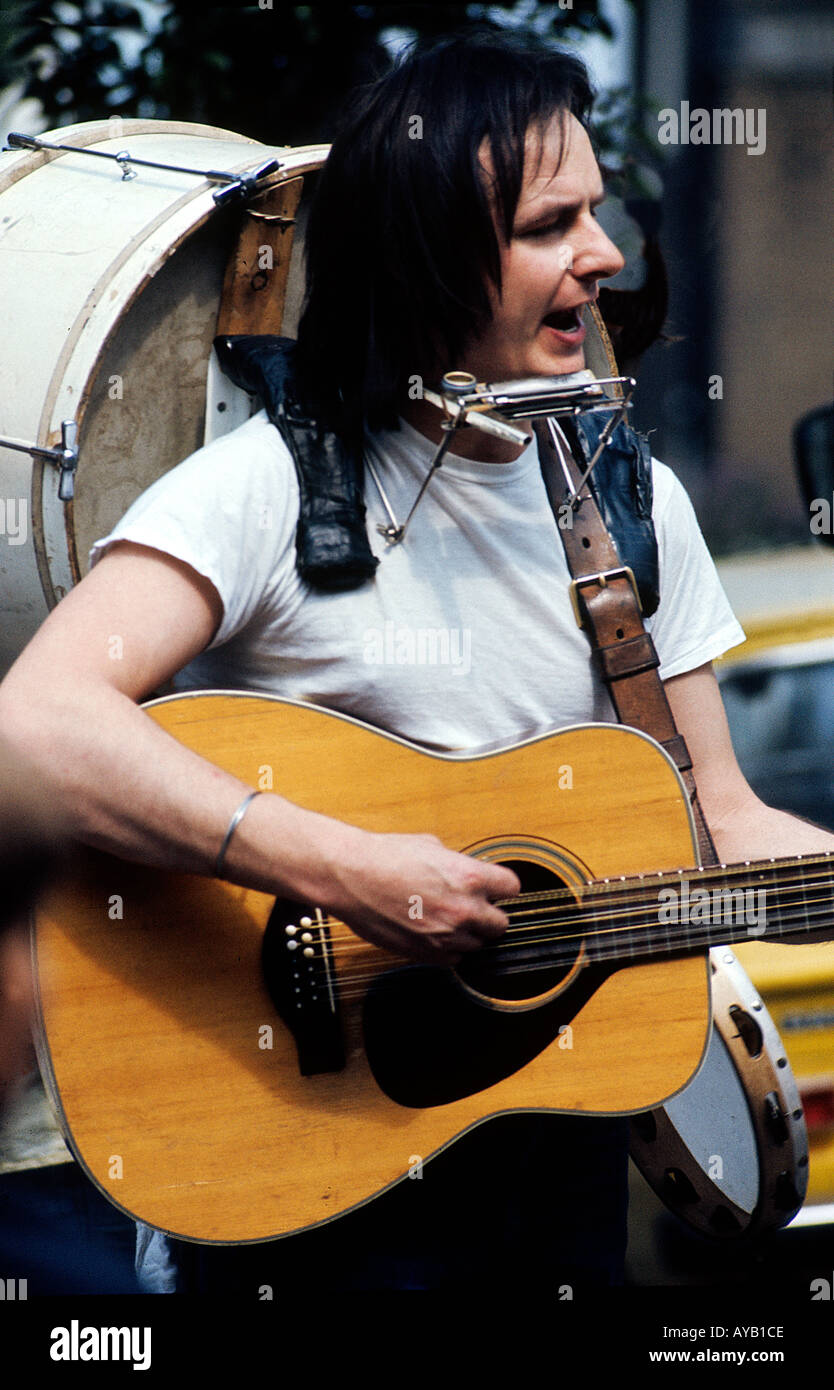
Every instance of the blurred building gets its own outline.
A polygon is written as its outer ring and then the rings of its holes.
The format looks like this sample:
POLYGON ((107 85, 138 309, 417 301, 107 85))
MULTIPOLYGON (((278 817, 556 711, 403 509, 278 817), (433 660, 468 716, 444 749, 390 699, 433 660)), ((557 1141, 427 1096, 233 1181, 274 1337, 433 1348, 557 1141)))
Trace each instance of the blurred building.
POLYGON ((637 423, 658 430, 652 437, 653 451, 676 468, 691 490, 712 547, 723 552, 809 540, 808 518, 797 491, 791 452, 792 427, 799 416, 832 400, 832 324, 834 316, 834 122, 832 118, 832 60, 834 56, 834 15, 829 5, 810 0, 787 7, 776 0, 690 0, 670 6, 666 0, 646 0, 639 5, 636 86, 660 108, 736 109, 748 113, 763 149, 749 154, 745 144, 667 144, 662 242, 670 277, 669 332, 681 341, 651 349, 641 369, 637 423))

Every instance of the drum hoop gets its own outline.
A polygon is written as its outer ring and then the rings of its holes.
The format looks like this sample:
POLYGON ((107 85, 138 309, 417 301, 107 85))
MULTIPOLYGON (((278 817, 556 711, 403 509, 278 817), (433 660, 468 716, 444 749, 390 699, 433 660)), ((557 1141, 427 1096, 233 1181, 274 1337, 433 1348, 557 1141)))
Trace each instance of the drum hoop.
POLYGON ((745 1099, 756 1146, 758 1166, 758 1196, 753 1212, 745 1211, 724 1194, 701 1168, 682 1138, 664 1106, 650 1112, 655 1132, 651 1139, 640 1134, 639 1122, 632 1125, 631 1156, 647 1181, 674 1214, 701 1234, 720 1239, 756 1236, 788 1224, 806 1199, 808 1175, 808 1140, 800 1096, 780 1036, 750 977, 728 947, 717 947, 709 951, 714 1024, 732 1064, 745 1099), (737 1007, 753 1018, 761 1032, 762 1045, 757 1055, 750 1054, 730 1009, 737 1007), (697 1202, 676 1201, 666 1176, 670 1170, 682 1171, 696 1193, 697 1202), (768 1118, 768 1097, 777 1096, 779 1115, 768 1118))
POLYGON ((713 977, 714 994, 718 996, 720 1008, 716 1008, 716 1025, 733 1063, 741 1061, 740 1075, 750 1107, 760 1164, 760 1184, 759 1199, 751 1219, 751 1233, 787 1224, 801 1207, 807 1191, 808 1167, 808 1139, 801 1099, 780 1035, 753 982, 729 948, 717 949, 724 972, 717 968, 713 977), (759 1056, 751 1057, 730 1011, 735 1006, 749 1007, 762 1031, 763 1047, 759 1056), (785 1132, 780 1143, 769 1125, 767 1099, 775 1093, 778 1098, 785 1132), (780 1186, 781 1174, 786 1171, 784 1160, 790 1153, 793 1160, 790 1168, 795 1190, 795 1204, 786 1207, 780 1186))

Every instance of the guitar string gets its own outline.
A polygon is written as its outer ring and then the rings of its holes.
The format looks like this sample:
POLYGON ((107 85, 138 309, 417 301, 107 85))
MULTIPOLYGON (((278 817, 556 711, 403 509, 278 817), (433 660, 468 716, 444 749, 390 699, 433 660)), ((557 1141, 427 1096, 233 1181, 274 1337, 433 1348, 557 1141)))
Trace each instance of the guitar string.
MULTIPOLYGON (((385 985, 387 972, 395 972, 398 967, 418 967, 428 963, 408 958, 390 958, 386 967, 364 976, 351 973, 339 977, 338 986, 340 999, 346 1001, 363 996, 367 987, 373 983, 385 985)), ((595 965, 611 961, 620 961, 623 965, 637 963, 632 956, 627 963, 620 953, 612 950, 595 953, 585 964, 595 965)), ((512 975, 529 974, 549 968, 554 969, 555 965, 548 962, 548 966, 518 965, 502 972, 502 979, 512 975)), ((693 955, 712 943, 706 941, 702 942, 692 941, 683 947, 668 952, 669 957, 676 954, 693 955)), ((656 953, 644 949, 633 953, 638 958, 657 959, 656 953)), ((564 963, 567 968, 580 960, 579 955, 573 954, 564 963)), ((552 991, 554 984, 548 984, 536 992, 545 995, 552 991)), ((480 992, 488 993, 490 987, 487 981, 480 992)), ((456 972, 464 962, 459 962, 455 967, 446 967, 456 972)))
MULTIPOLYGON (((520 943, 515 939, 530 933, 540 933, 550 926, 564 928, 589 922, 597 924, 606 920, 626 925, 602 929, 612 931, 635 930, 636 926, 673 925, 661 922, 658 913, 664 906, 656 896, 636 899, 612 911, 601 912, 592 905, 577 904, 583 910, 572 916, 566 914, 539 920, 521 920, 536 917, 536 910, 521 909, 509 914, 512 924, 494 945, 497 950, 503 945, 513 947, 520 943), (636 917, 636 924, 625 921, 630 915, 636 917), (649 908, 653 915, 645 918, 641 915, 649 908)), ((834 879, 827 879, 814 886, 819 890, 825 890, 822 897, 808 891, 808 884, 785 885, 778 904, 778 913, 808 903, 829 902, 829 893, 834 887, 834 879), (799 897, 791 898, 786 895, 794 886, 802 891, 799 897)), ((329 918, 325 922, 331 929, 331 942, 349 947, 354 944, 361 948, 363 941, 341 919, 329 918)), ((693 914, 697 903, 704 903, 703 899, 690 897, 693 914)), ((559 931, 557 938, 569 939, 564 931, 559 931)), ((830 904, 834 915, 834 900, 830 904)), ((583 936, 588 933, 583 930, 578 935, 583 936)), ((492 949, 490 943, 483 949, 492 949)), ((550 939, 541 935, 540 940, 550 939)))
POLYGON ((616 893, 649 889, 655 890, 658 886, 679 884, 684 880, 693 880, 696 885, 711 884, 718 887, 729 886, 737 879, 748 885, 754 880, 769 878, 775 885, 797 883, 834 878, 834 854, 821 859, 812 859, 797 861, 758 861, 736 866, 694 867, 603 879, 496 900, 510 905, 523 897, 530 900, 562 899, 568 896, 597 894, 601 897, 616 893))
MULTIPOLYGON (((608 899, 630 900, 636 897, 648 906, 656 900, 660 888, 678 887, 694 878, 694 888, 703 888, 704 883, 715 883, 720 891, 734 891, 730 880, 743 877, 748 888, 756 881, 767 889, 769 875, 772 892, 774 885, 780 894, 794 887, 802 889, 817 883, 834 888, 834 875, 829 877, 828 864, 834 865, 834 854, 789 860, 787 865, 778 861, 757 861, 736 866, 718 866, 704 870, 696 866, 686 869, 599 880, 560 888, 524 893, 511 898, 496 899, 494 905, 505 908, 510 919, 550 910, 570 901, 586 905, 586 911, 593 911, 608 899), (817 865, 821 871, 809 873, 817 865)), ((356 935, 338 919, 327 916, 329 927, 344 925, 346 939, 356 935)))
MULTIPOLYGON (((805 863, 791 867, 794 877, 784 872, 773 881, 774 865, 762 860, 761 873, 752 875, 750 869, 758 869, 759 865, 741 866, 735 873, 726 875, 697 868, 610 880, 597 880, 590 883, 517 895, 511 898, 496 899, 494 905, 504 908, 510 918, 529 915, 537 911, 547 911, 569 901, 578 902, 590 912, 611 899, 631 900, 636 897, 647 906, 656 903, 659 889, 671 887, 679 888, 685 882, 694 889, 702 889, 707 884, 714 884, 713 892, 739 892, 738 886, 734 890, 729 881, 733 877, 744 878, 746 889, 764 888, 777 891, 779 897, 791 889, 817 885, 834 889, 834 876, 828 868, 817 873, 807 873, 805 863)), ((338 925, 341 919, 331 918, 331 922, 338 925)))
MULTIPOLYGON (((638 922, 631 924, 566 934, 542 935, 540 928, 535 928, 537 935, 530 945, 543 953, 545 958, 515 965, 496 960, 506 974, 513 969, 538 970, 573 959, 582 944, 593 950, 594 959, 613 958, 640 955, 663 955, 700 946, 728 944, 727 933, 720 929, 733 923, 689 923, 685 932, 681 932, 677 923, 638 922), (612 941, 612 946, 605 951, 607 941, 612 941), (624 939, 628 941, 627 950, 623 950, 624 939)), ((805 903, 789 905, 799 909, 795 914, 787 911, 780 915, 780 922, 768 933, 768 939, 815 930, 834 920, 830 903, 821 899, 813 899, 805 903)), ((524 947, 525 942, 505 944, 503 938, 494 943, 488 943, 478 949, 477 956, 491 960, 524 947)), ((364 956, 368 950, 381 949, 360 941, 346 944, 335 943, 332 948, 341 961, 358 952, 364 956)), ((761 939, 764 933, 746 933, 739 940, 761 939)))
MULTIPOLYGON (((511 899, 496 900, 495 905, 505 907, 510 920, 533 917, 571 903, 576 904, 583 916, 561 919, 567 923, 582 921, 584 916, 593 916, 596 921, 607 916, 614 921, 632 911, 661 906, 658 895, 660 888, 679 886, 685 881, 689 890, 689 879, 671 878, 648 880, 622 889, 616 884, 611 885, 611 890, 599 891, 596 884, 590 886, 592 891, 577 893, 569 889, 550 893, 523 894, 511 899), (602 912, 603 905, 613 898, 626 905, 602 912), (650 883, 654 891, 648 891, 650 883)), ((795 888, 804 894, 810 889, 834 890, 834 875, 820 874, 781 881, 778 885, 778 907, 798 905, 802 899, 789 899, 786 895, 795 888)), ((345 940, 357 936, 340 918, 328 917, 328 924, 331 928, 343 926, 345 940)), ((507 935, 528 929, 537 930, 544 924, 526 921, 524 926, 509 927, 507 935)), ((756 885, 765 892, 769 888, 765 881, 752 886, 748 880, 748 891, 755 891, 756 885)), ((740 891, 726 888, 713 890, 722 894, 740 891)), ((697 891, 703 885, 696 881, 692 888, 697 891)), ((690 892, 690 901, 697 901, 690 892)), ((333 932, 334 939, 338 939, 338 933, 333 932)))
MULTIPOLYGON (((593 949, 593 959, 612 959, 622 953, 616 949, 605 950, 595 938, 631 935, 628 956, 676 953, 709 945, 715 923, 705 923, 706 930, 688 931, 674 939, 669 928, 678 924, 641 920, 616 926, 588 929, 587 917, 596 924, 601 916, 596 906, 611 898, 618 899, 621 906, 607 914, 611 921, 622 923, 629 913, 639 916, 647 906, 656 907, 658 890, 662 883, 682 885, 686 871, 676 871, 672 874, 657 874, 648 879, 642 876, 580 886, 579 895, 585 915, 511 926, 498 942, 482 946, 477 954, 498 955, 520 947, 516 938, 530 932, 538 933, 534 945, 540 948, 556 942, 561 949, 549 953, 547 965, 561 964, 577 958, 577 948, 570 944, 587 942, 593 949), (541 934, 551 926, 568 927, 579 924, 584 930, 574 935, 561 930, 554 937, 541 934), (636 934, 641 930, 653 929, 642 943, 636 934), (630 904, 624 910, 623 898, 630 904)), ((823 870, 834 855, 800 857, 775 869, 775 861, 760 861, 764 876, 776 877, 780 900, 779 935, 791 934, 794 925, 810 930, 810 917, 825 919, 825 913, 807 911, 821 900, 808 895, 808 886, 831 888, 834 883, 823 870), (795 887, 803 893, 799 900, 785 899, 786 892, 795 887), (787 909, 799 907, 799 916, 792 916, 787 909), (789 879, 787 870, 800 876, 789 879), (818 864, 820 872, 807 872, 818 864)), ((398 956, 363 940, 337 919, 328 918, 331 950, 342 960, 350 954, 366 955, 370 949, 382 949, 389 969, 395 966, 398 956)), ((571 887, 525 895, 522 907, 510 911, 511 920, 550 910, 552 906, 576 902, 577 894, 571 887), (543 904, 537 910, 526 905, 532 902, 543 904)), ((503 974, 547 968, 541 962, 504 965, 503 974)), ((744 877, 749 884, 751 865, 732 866, 728 877, 744 877)), ((725 877, 713 869, 708 877, 696 868, 696 886, 725 877)), ((339 978, 345 982, 368 978, 345 970, 339 978)), ((406 964, 415 964, 411 957, 398 957, 406 964)), ((520 898, 500 900, 510 906, 520 898)), ((318 961, 319 970, 326 971, 326 965, 318 961)))
MULTIPOLYGON (((551 940, 563 948, 572 940, 594 947, 589 959, 594 963, 607 960, 625 960, 636 956, 666 956, 697 951, 710 945, 725 945, 727 940, 715 941, 712 923, 693 931, 688 929, 684 937, 674 940, 668 931, 656 935, 666 935, 669 939, 660 943, 649 937, 632 941, 627 955, 620 949, 599 947, 594 940, 594 936, 611 937, 623 931, 636 935, 638 928, 633 926, 613 930, 609 928, 568 938, 560 936, 545 939, 545 944, 551 940)), ((339 974, 340 994, 345 985, 370 982, 378 977, 380 969, 394 969, 400 963, 413 966, 423 964, 409 957, 397 956, 371 944, 359 942, 359 947, 366 952, 379 951, 385 959, 369 973, 346 970, 339 974)), ((578 949, 572 947, 549 953, 545 961, 510 963, 502 969, 502 975, 534 972, 574 963, 578 958, 578 949)), ((785 914, 779 928, 780 934, 792 934, 794 926, 811 930, 810 920, 831 921, 831 905, 826 902, 822 911, 808 911, 804 908, 796 915, 785 914)), ((324 962, 318 960, 317 965, 323 974, 326 969, 324 962)), ((342 948, 333 952, 342 958, 347 952, 342 948)), ((478 952, 479 957, 491 949, 486 947, 478 952)), ((747 940, 760 938, 747 936, 747 940)))
MULTIPOLYGON (((389 983, 386 978, 387 973, 394 975, 398 967, 419 967, 428 963, 404 957, 400 961, 393 957, 388 959, 387 966, 366 976, 352 974, 340 975, 338 983, 339 998, 345 1002, 364 996, 367 987, 373 984, 384 986, 389 983)), ((596 953, 582 964, 596 965, 611 961, 619 961, 624 965, 638 963, 631 957, 627 963, 620 953, 612 950, 596 953)), ((668 952, 668 957, 676 954, 694 955, 712 943, 708 941, 700 943, 693 941, 685 946, 668 952)), ((502 971, 502 979, 510 975, 527 974, 554 967, 549 962, 547 967, 522 965, 502 971)), ((546 995, 551 993, 556 984, 565 983, 560 980, 537 989, 537 994, 546 995)), ((657 959, 656 953, 645 950, 634 953, 639 958, 657 959)), ((572 955, 564 964, 571 967, 580 960, 579 955, 572 955)), ((488 981, 480 986, 480 992, 488 994, 491 986, 488 981)), ((463 961, 452 967, 440 966, 458 972, 463 961)), ((392 978, 390 984, 394 985, 396 980, 392 978)))
MULTIPOLYGON (((609 894, 594 893, 585 895, 585 900, 577 902, 576 895, 568 891, 557 901, 555 893, 545 906, 538 908, 526 907, 526 896, 521 907, 508 912, 511 922, 515 921, 495 945, 496 949, 516 945, 508 939, 531 932, 541 932, 549 926, 567 927, 582 924, 589 919, 595 924, 608 918, 612 922, 621 922, 631 914, 640 914, 647 909, 652 909, 653 916, 636 925, 672 925, 660 923, 655 916, 663 905, 659 902, 657 890, 651 894, 645 893, 642 886, 621 895, 627 902, 604 912, 599 910, 609 894), (540 913, 570 902, 577 903, 580 913, 574 916, 566 915, 543 921, 526 920, 540 913)), ((828 891, 834 889, 834 879, 821 875, 816 879, 804 878, 780 884, 778 907, 780 915, 785 908, 801 907, 804 901, 812 904, 823 900, 808 892, 808 888, 828 891), (794 888, 800 890, 801 897, 791 899, 786 895, 794 888)), ((341 919, 327 918, 327 924, 331 929, 331 943, 362 946, 363 942, 341 919), (332 928, 342 928, 341 932, 332 928)), ((636 929, 633 924, 607 929, 615 931, 636 929)), ((521 898, 500 901, 507 904, 518 903, 521 898)), ((702 898, 696 899, 690 895, 690 902, 704 902, 702 898)), ((570 939, 561 930, 557 938, 570 939)))
MULTIPOLYGON (((511 947, 517 943, 506 939, 529 933, 540 933, 548 927, 587 926, 588 921, 595 925, 592 934, 599 934, 599 930, 616 931, 632 931, 637 926, 670 926, 674 923, 662 923, 657 915, 662 906, 655 895, 633 901, 628 906, 606 913, 595 912, 594 908, 584 910, 580 915, 555 917, 544 922, 525 922, 511 926, 495 945, 498 949, 502 943, 511 947), (599 928, 595 926, 607 916, 611 922, 620 923, 630 915, 638 915, 637 923, 625 923, 621 926, 599 928), (644 920, 639 916, 647 908, 652 908, 652 916, 644 920)), ((827 901, 808 892, 808 880, 783 886, 778 904, 780 918, 787 909, 802 908, 803 904, 827 901), (801 891, 801 898, 786 897, 793 887, 801 891)), ((328 927, 341 927, 342 931, 331 930, 331 942, 335 945, 345 944, 348 949, 353 943, 360 947, 363 941, 339 919, 327 917, 328 927)), ((834 878, 822 878, 811 886, 828 891, 834 889, 834 878)), ((520 909, 510 915, 511 920, 530 916, 530 910, 520 909)), ((563 930, 556 935, 563 940, 570 940, 563 930)), ((587 935, 589 931, 585 930, 577 935, 587 935)), ((704 900, 691 898, 692 903, 704 900)), ((549 939, 541 936, 542 942, 549 939)))

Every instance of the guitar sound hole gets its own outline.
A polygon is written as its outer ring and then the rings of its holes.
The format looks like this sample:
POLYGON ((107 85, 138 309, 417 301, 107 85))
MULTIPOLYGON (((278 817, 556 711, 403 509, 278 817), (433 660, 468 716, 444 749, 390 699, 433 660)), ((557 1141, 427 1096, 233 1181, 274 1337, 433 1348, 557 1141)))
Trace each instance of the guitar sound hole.
MULTIPOLYGON (((488 997, 510 1003, 533 999, 556 989, 573 969, 581 949, 581 932, 575 900, 571 898, 560 904, 534 903, 522 908, 511 905, 509 911, 511 920, 508 932, 492 946, 467 954, 455 968, 459 978, 472 989, 488 997)), ((545 893, 564 888, 566 883, 556 873, 542 865, 525 861, 509 860, 503 862, 516 873, 520 880, 522 893, 545 893)))

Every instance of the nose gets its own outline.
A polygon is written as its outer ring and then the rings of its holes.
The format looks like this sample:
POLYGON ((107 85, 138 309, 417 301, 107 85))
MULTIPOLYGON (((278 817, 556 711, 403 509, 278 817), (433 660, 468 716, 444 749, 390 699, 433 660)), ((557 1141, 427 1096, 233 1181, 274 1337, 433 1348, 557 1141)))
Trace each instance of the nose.
POLYGON ((598 221, 589 213, 584 221, 583 234, 579 245, 574 249, 573 272, 576 277, 596 279, 609 278, 619 273, 625 265, 625 258, 612 240, 607 235, 598 221))

